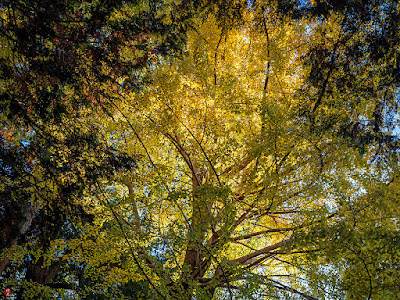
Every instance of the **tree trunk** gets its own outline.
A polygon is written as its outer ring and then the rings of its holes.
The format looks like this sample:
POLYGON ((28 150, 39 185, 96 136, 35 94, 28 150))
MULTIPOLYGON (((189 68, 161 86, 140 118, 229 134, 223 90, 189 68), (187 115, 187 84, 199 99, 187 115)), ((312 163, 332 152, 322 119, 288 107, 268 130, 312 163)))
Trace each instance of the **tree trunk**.
MULTIPOLYGON (((22 236, 26 234, 39 208, 39 207, 38 203, 37 205, 29 205, 26 212, 24 216, 24 218, 20 226, 19 227, 18 232, 15 238, 10 241, 9 244, 8 249, 17 245, 19 240, 22 236)), ((0 276, 5 270, 10 263, 10 259, 9 257, 5 257, 4 259, 0 261, 0 276)))

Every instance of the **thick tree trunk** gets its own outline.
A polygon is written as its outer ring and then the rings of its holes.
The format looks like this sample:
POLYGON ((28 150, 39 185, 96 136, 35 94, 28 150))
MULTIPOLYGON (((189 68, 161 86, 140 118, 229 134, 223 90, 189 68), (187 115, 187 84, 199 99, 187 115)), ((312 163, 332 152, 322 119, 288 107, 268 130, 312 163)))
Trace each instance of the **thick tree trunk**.
MULTIPOLYGON (((191 281, 195 280, 200 280, 205 274, 210 265, 209 253, 204 249, 204 245, 207 232, 212 228, 212 221, 211 206, 212 200, 201 194, 201 188, 203 184, 203 179, 206 178, 206 174, 201 172, 195 159, 192 159, 189 154, 184 148, 178 136, 166 133, 165 135, 172 143, 176 148, 182 157, 191 172, 192 188, 192 214, 190 220, 189 229, 187 235, 187 242, 186 249, 182 271, 180 278, 177 282, 171 284, 170 292, 172 298, 190 300, 193 298, 193 290, 191 281)), ((211 300, 214 290, 210 295, 211 300)))
MULTIPOLYGON (((184 260, 184 266, 181 278, 182 286, 186 286, 190 290, 190 286, 189 282, 203 277, 209 265, 206 261, 204 253, 203 245, 206 234, 211 225, 211 219, 210 211, 207 199, 202 196, 199 191, 202 184, 201 180, 204 175, 193 165, 192 184, 192 188, 193 198, 191 223, 188 235, 188 242, 184 260)), ((187 299, 191 299, 192 291, 187 290, 187 299)))
MULTIPOLYGON (((24 216, 24 218, 19 228, 15 238, 12 239, 8 244, 9 244, 8 249, 17 245, 20 238, 27 233, 28 230, 31 225, 34 218, 39 208, 39 207, 38 203, 37 205, 29 205, 26 212, 24 216)), ((10 259, 9 257, 5 257, 4 259, 0 261, 0 276, 5 270, 10 263, 10 259)))

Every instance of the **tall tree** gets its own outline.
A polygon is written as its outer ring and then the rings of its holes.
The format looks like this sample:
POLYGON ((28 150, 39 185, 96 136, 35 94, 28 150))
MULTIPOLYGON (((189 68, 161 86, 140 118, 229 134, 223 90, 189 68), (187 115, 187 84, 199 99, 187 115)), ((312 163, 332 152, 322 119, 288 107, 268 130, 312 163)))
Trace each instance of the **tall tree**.
POLYGON ((350 148, 338 146, 339 139, 323 139, 313 134, 305 123, 298 120, 295 93, 305 73, 299 57, 308 50, 299 40, 306 30, 305 23, 292 24, 279 19, 271 7, 270 11, 246 12, 244 25, 237 29, 218 26, 210 15, 193 21, 186 51, 181 59, 165 60, 152 72, 153 83, 140 93, 115 95, 117 122, 106 122, 110 132, 118 132, 116 143, 135 154, 141 153, 145 163, 140 165, 139 170, 124 177, 128 201, 119 208, 129 218, 136 237, 140 236, 144 245, 133 248, 150 270, 155 281, 165 288, 158 291, 165 298, 190 299, 194 296, 207 299, 221 293, 229 296, 238 293, 259 297, 248 281, 257 282, 264 286, 265 294, 279 294, 276 290, 286 290, 307 297, 300 289, 276 279, 276 276, 293 275, 293 267, 287 264, 297 255, 317 249, 296 250, 295 239, 297 231, 327 217, 329 211, 321 200, 328 187, 322 177, 335 171, 345 181, 347 167, 358 154, 350 148), (159 248, 156 257, 152 252, 159 248))
MULTIPOLYGON (((384 238, 395 234, 397 209, 382 214, 390 230, 374 229, 374 210, 365 202, 378 190, 385 191, 397 174, 397 138, 393 129, 396 123, 397 108, 396 97, 398 83, 392 69, 396 60, 395 39, 391 40, 391 46, 375 61, 374 50, 380 44, 375 38, 382 31, 369 31, 371 27, 391 30, 397 21, 398 7, 392 2, 379 3, 388 12, 379 18, 371 3, 340 5, 315 3, 291 10, 276 3, 257 2, 242 12, 241 24, 234 28, 216 21, 210 15, 200 16, 192 21, 187 47, 181 59, 165 59, 152 73, 153 83, 139 93, 114 95, 117 104, 115 112, 118 122, 110 122, 108 131, 120 133, 115 142, 131 153, 141 153, 143 161, 138 171, 124 176, 128 202, 119 207, 130 220, 131 228, 124 228, 125 232, 136 232, 144 245, 133 248, 160 287, 160 297, 181 299, 244 296, 251 298, 283 296, 311 299, 318 297, 372 297, 390 285, 390 276, 379 271, 378 265, 362 259, 380 247, 371 237, 378 236, 386 250, 396 244, 384 238), (357 272, 362 289, 352 288, 351 271, 357 272), (344 246, 336 256, 331 255, 338 240, 344 246), (367 236, 371 233, 370 248, 360 245, 367 236), (335 270, 338 281, 329 280, 330 269, 335 270), (369 10, 367 19, 358 14, 363 9, 369 10), (369 225, 354 226, 354 222, 364 222, 369 225), (368 91, 373 83, 375 97, 368 91), (302 281, 301 275, 307 276, 308 284, 302 281), (314 266, 308 258, 317 258, 314 266), (313 273, 306 271, 315 267, 318 271, 313 273)), ((379 262, 390 265, 397 261, 394 254, 390 256, 379 255, 379 262)), ((381 201, 393 209, 396 202, 390 197, 381 197, 381 201)), ((387 295, 393 295, 395 288, 391 288, 387 295)))

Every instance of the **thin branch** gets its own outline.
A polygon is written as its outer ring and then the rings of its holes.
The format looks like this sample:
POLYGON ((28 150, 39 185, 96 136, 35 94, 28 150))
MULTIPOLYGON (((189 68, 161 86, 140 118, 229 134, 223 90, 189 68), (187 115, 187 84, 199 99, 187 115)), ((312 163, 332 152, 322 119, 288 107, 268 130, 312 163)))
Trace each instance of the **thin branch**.
POLYGON ((219 174, 222 175, 232 173, 230 172, 236 168, 238 169, 234 171, 237 173, 240 172, 246 168, 250 163, 256 159, 258 158, 256 157, 251 157, 253 158, 246 156, 248 157, 242 158, 244 159, 240 162, 236 164, 232 164, 232 165, 228 167, 219 174))
POLYGON ((254 207, 254 205, 251 205, 239 218, 235 221, 233 225, 233 229, 234 229, 242 223, 253 209, 254 207))
POLYGON ((217 85, 217 76, 216 69, 217 61, 218 49, 222 40, 223 36, 225 32, 225 28, 224 27, 221 31, 221 34, 215 50, 214 59, 214 84, 217 85))
POLYGON ((321 103, 328 85, 330 77, 332 73, 335 68, 334 61, 336 53, 338 47, 341 42, 346 42, 351 37, 347 37, 347 38, 343 40, 340 37, 334 45, 332 52, 332 54, 329 60, 329 64, 330 66, 327 74, 323 84, 322 89, 319 95, 317 100, 314 105, 312 110, 313 114, 317 109, 321 103))
POLYGON ((109 102, 121 113, 121 114, 124 118, 128 124, 128 125, 132 130, 134 134, 139 141, 143 148, 151 164, 154 168, 156 168, 155 164, 148 150, 143 141, 136 130, 131 123, 128 118, 120 108, 112 101, 109 102))
POLYGON ((260 264, 265 260, 276 255, 275 253, 268 253, 268 254, 252 262, 249 262, 247 266, 245 267, 250 268, 256 266, 260 264))
POLYGON ((234 260, 232 261, 234 262, 242 264, 245 264, 247 261, 260 255, 266 254, 273 250, 283 247, 288 244, 291 240, 291 238, 287 238, 289 239, 283 240, 277 243, 263 248, 247 255, 241 257, 234 260))
POLYGON ((185 21, 185 25, 186 25, 196 32, 201 38, 203 40, 207 43, 205 44, 209 44, 209 43, 205 37, 193 26, 187 21, 185 21))
POLYGON ((212 170, 215 175, 218 182, 221 187, 222 185, 219 176, 212 162, 208 156, 200 141, 196 138, 194 134, 185 123, 181 120, 180 119, 175 112, 169 105, 165 103, 165 104, 172 112, 177 119, 185 128, 189 133, 195 141, 204 155, 212 170))
POLYGON ((202 183, 196 171, 191 159, 190 159, 189 155, 185 150, 179 140, 177 136, 175 134, 175 137, 168 133, 165 133, 164 136, 168 138, 176 148, 180 154, 191 171, 192 173, 193 178, 195 179, 199 187, 202 183))
POLYGON ((266 34, 267 42, 267 66, 265 82, 264 81, 263 96, 265 97, 267 91, 269 79, 270 67, 270 49, 269 34, 266 22, 266 16, 265 9, 263 6, 263 21, 264 29, 266 34))
POLYGON ((359 254, 351 248, 349 247, 345 247, 348 249, 352 252, 359 258, 363 265, 367 273, 369 280, 369 294, 367 300, 370 300, 372 296, 373 289, 372 284, 372 277, 369 271, 369 269, 365 261, 360 254, 359 254))
MULTIPOLYGON (((156 166, 146 146, 136 130, 128 118, 123 112, 114 102, 110 101, 110 102, 121 114, 124 118, 128 125, 132 130, 134 134, 137 138, 145 151, 146 155, 149 159, 150 163, 154 168, 161 178, 161 174, 159 170, 156 166)), ((175 202, 182 215, 185 220, 185 222, 189 225, 190 223, 183 210, 177 202, 175 202)), ((167 184, 165 186, 169 194, 171 191, 167 184)), ((114 99, 119 100, 114 97, 108 95, 106 95, 112 99, 114 99)))
POLYGON ((277 211, 269 213, 270 214, 272 215, 277 214, 286 214, 299 213, 302 211, 294 209, 293 210, 281 211, 277 211))
MULTIPOLYGON (((133 247, 127 235, 126 231, 125 231, 121 222, 119 218, 109 200, 105 196, 105 201, 107 205, 110 209, 112 214, 118 225, 121 231, 128 246, 132 256, 136 264, 146 279, 161 298, 167 300, 167 299, 161 292, 154 284, 147 274, 144 269, 141 265, 138 259, 133 250, 133 247)), ((106 194, 98 183, 96 183, 96 184, 98 188, 104 195, 106 194)))
MULTIPOLYGON (((232 293, 229 279, 224 269, 218 260, 218 259, 213 256, 211 252, 205 247, 203 248, 207 251, 211 258, 213 258, 216 262, 218 266, 218 267, 222 272, 225 282, 226 282, 230 297, 231 300, 233 299, 233 297, 232 293)), ((217 269, 216 272, 217 274, 217 269)))
POLYGON ((253 251, 258 251, 254 248, 253 248, 246 244, 238 241, 231 241, 234 243, 239 244, 248 248, 252 250, 253 251))
POLYGON ((232 238, 232 241, 236 241, 246 239, 252 238, 252 237, 267 233, 283 232, 292 231, 301 227, 302 226, 296 226, 298 227, 282 228, 278 228, 266 230, 255 232, 241 236, 236 237, 232 238))
POLYGON ((287 286, 278 281, 268 278, 265 279, 269 281, 270 281, 275 284, 274 285, 274 286, 279 289, 289 291, 293 293, 297 294, 308 300, 318 300, 318 299, 308 295, 295 289, 292 287, 287 286))
POLYGON ((136 202, 134 198, 134 194, 132 182, 128 181, 125 183, 128 188, 129 197, 133 205, 135 221, 136 226, 136 230, 141 233, 142 233, 141 222, 139 215, 137 206, 136 202))

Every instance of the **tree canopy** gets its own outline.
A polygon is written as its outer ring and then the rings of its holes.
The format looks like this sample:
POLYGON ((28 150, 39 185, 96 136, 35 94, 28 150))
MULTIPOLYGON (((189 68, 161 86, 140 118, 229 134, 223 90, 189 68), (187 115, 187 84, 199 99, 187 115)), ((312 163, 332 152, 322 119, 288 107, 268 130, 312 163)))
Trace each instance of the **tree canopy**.
POLYGON ((160 1, 4 1, 1 5, 0 162, 0 275, 2 288, 10 287, 18 299, 324 299, 396 299, 400 296, 398 264, 400 251, 399 220, 398 110, 399 92, 400 7, 397 1, 160 1))

